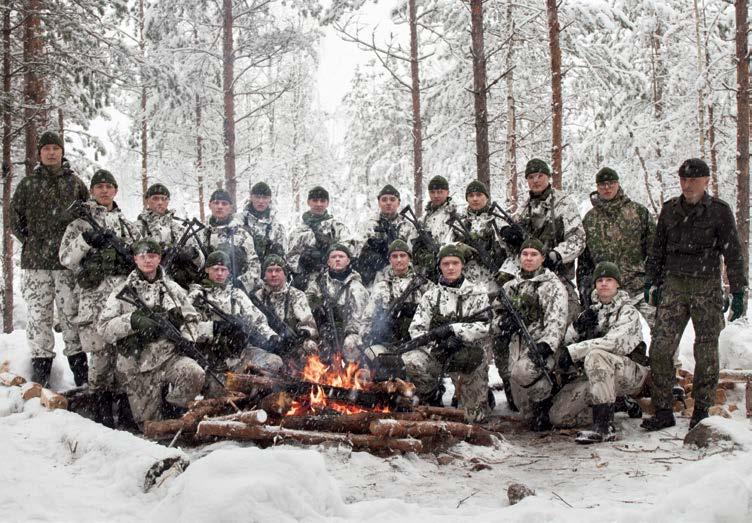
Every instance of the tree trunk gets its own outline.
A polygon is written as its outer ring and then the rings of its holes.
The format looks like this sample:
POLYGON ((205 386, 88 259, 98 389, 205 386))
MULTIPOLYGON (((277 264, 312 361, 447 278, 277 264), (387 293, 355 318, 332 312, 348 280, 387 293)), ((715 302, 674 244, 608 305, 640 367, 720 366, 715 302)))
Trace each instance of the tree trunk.
POLYGON ((236 195, 235 148, 234 74, 233 25, 233 17, 232 0, 223 0, 223 89, 224 111, 224 154, 225 188, 236 202, 236 195))
POLYGON ((737 79, 738 86, 736 95, 737 101, 737 157, 736 161, 737 187, 737 200, 736 213, 737 225, 744 258, 744 274, 748 276, 749 250, 749 120, 749 89, 750 85, 749 74, 748 23, 747 0, 735 0, 736 41, 737 79))
POLYGON ((475 115, 476 147, 477 179, 485 184, 490 191, 491 187, 490 180, 490 161, 489 154, 486 79, 486 60, 484 47, 483 0, 470 0, 471 8, 471 32, 473 67, 473 86, 475 115))
POLYGON ((516 103, 514 95, 514 49, 515 27, 513 15, 513 5, 512 0, 508 0, 507 7, 507 24, 509 31, 509 46, 506 58, 505 68, 508 72, 506 77, 507 97, 507 113, 506 154, 507 194, 507 206, 510 213, 516 213, 518 202, 518 183, 516 165, 517 161, 516 152, 517 145, 516 122, 516 103))
POLYGON ((205 223, 204 188, 203 143, 201 124, 202 126, 202 120, 201 101, 200 96, 196 93, 195 100, 195 105, 196 127, 197 132, 196 137, 196 163, 198 190, 198 201, 200 222, 205 223))
MULTIPOLYGON (((653 98, 654 118, 660 127, 663 113, 663 95, 664 89, 663 80, 664 76, 663 63, 660 56, 662 32, 661 33, 660 17, 657 17, 658 23, 655 30, 651 36, 651 59, 652 81, 653 98)), ((659 203, 664 202, 661 168, 660 163, 656 170, 656 178, 659 184, 659 203)), ((656 139, 655 152, 656 156, 659 162, 662 157, 662 151, 660 147, 660 141, 656 139)))
MULTIPOLYGON (((147 160, 148 148, 148 125, 146 112, 147 102, 147 93, 143 71, 142 70, 141 80, 140 111, 141 157, 141 176, 142 198, 145 199, 148 186, 148 164, 147 160)), ((142 59, 145 58, 145 48, 144 27, 145 21, 144 0, 139 0, 139 45, 142 59)))
POLYGON ((718 156, 715 132, 714 109, 714 104, 711 102, 708 106, 708 143, 710 154, 711 184, 713 196, 720 198, 720 190, 718 176, 718 156))
POLYGON ((13 177, 13 168, 11 154, 12 113, 11 80, 11 25, 10 21, 11 1, 4 2, 3 25, 3 106, 2 163, 3 187, 3 206, 2 210, 3 228, 3 273, 4 283, 3 306, 3 332, 8 333, 12 332, 13 328, 14 291, 13 278, 14 269, 13 264, 13 251, 14 243, 10 223, 10 205, 12 193, 13 177))
POLYGON ((414 183, 414 209, 416 216, 421 217, 423 205, 423 177, 422 154, 422 119, 421 115, 420 86, 418 52, 417 18, 416 9, 416 0, 408 0, 408 12, 410 31, 410 49, 411 83, 412 112, 413 118, 412 126, 413 136, 413 161, 414 183))
POLYGON ((561 74, 561 51, 559 41, 560 28, 558 20, 558 13, 557 0, 546 0, 550 55, 551 80, 552 84, 552 154, 553 186, 558 189, 562 189, 562 146, 563 111, 561 74))
POLYGON ((25 128, 25 158, 26 174, 30 176, 37 161, 37 136, 38 129, 45 129, 47 120, 46 110, 44 106, 46 97, 45 87, 39 71, 43 53, 43 42, 39 33, 41 24, 39 14, 41 7, 41 0, 28 0, 26 7, 24 26, 24 37, 23 48, 25 69, 24 80, 24 98, 25 106, 24 110, 25 128))
POLYGON ((64 125, 64 114, 62 109, 58 108, 57 114, 58 118, 58 132, 60 136, 60 138, 64 141, 65 132, 64 125))
POLYGON ((693 0, 694 13, 695 17, 695 27, 696 49, 698 74, 701 78, 701 85, 697 92, 698 98, 697 106, 698 108, 698 131, 700 158, 706 158, 705 129, 704 114, 705 108, 706 73, 705 69, 703 47, 701 37, 701 15, 698 4, 698 0, 693 0))

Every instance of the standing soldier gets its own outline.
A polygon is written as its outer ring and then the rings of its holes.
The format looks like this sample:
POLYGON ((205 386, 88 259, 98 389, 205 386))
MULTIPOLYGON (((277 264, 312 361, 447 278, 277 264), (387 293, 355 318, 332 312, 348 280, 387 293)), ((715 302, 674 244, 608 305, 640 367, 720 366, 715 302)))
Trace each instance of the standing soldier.
POLYGON ((116 374, 116 353, 113 346, 108 346, 97 329, 101 311, 110 292, 121 283, 133 269, 133 260, 129 245, 141 237, 136 226, 124 218, 114 199, 118 191, 118 185, 113 175, 108 171, 100 169, 93 176, 90 183, 91 200, 81 204, 77 210, 79 217, 68 225, 61 243, 59 255, 60 262, 75 273, 79 303, 78 314, 75 321, 78 326, 83 350, 91 354, 88 378, 90 391, 97 393, 97 421, 112 427, 112 406, 113 394, 117 391, 116 374))
MULTIPOLYGON (((557 274, 565 285, 568 295, 569 324, 579 313, 579 300, 572 280, 575 276, 575 261, 582 253, 586 244, 586 236, 577 206, 573 200, 565 193, 552 187, 550 183, 551 171, 547 163, 539 159, 532 159, 526 164, 525 175, 529 190, 529 199, 518 211, 517 220, 528 235, 542 242, 547 253, 543 266, 557 274)), ((501 229, 501 235, 510 246, 520 245, 523 240, 517 228, 510 226, 501 229)))
POLYGON ((362 336, 367 329, 366 309, 369 296, 361 281, 360 275, 351 268, 351 254, 347 246, 335 242, 330 248, 327 257, 327 270, 320 272, 316 278, 311 280, 306 291, 306 295, 319 329, 321 337, 332 353, 341 352, 344 360, 351 361, 362 360, 362 336))
POLYGON ((504 368, 504 362, 500 360, 508 354, 509 382, 514 402, 524 417, 530 421, 532 431, 542 431, 550 429, 549 412, 553 390, 551 375, 554 365, 554 353, 564 339, 567 314, 567 294, 564 286, 555 274, 542 265, 547 254, 541 241, 529 237, 521 246, 519 272, 514 279, 506 283, 503 288, 532 338, 535 346, 529 346, 509 311, 502 309, 500 313, 499 336, 505 341, 494 345, 497 367, 504 368), (505 352, 497 352, 504 345, 509 345, 505 352))
POLYGON ((162 262, 170 251, 175 248, 174 261, 167 275, 184 288, 198 279, 200 270, 204 262, 204 257, 199 248, 195 238, 191 237, 181 246, 176 245, 182 237, 185 227, 176 217, 174 210, 168 209, 170 198, 170 193, 167 187, 159 183, 155 183, 148 188, 146 194, 146 208, 138 217, 136 223, 142 236, 157 241, 163 248, 162 262))
POLYGON ((272 195, 269 185, 264 182, 258 182, 252 186, 249 201, 243 212, 242 219, 244 226, 253 237, 255 249, 261 263, 269 255, 285 256, 286 236, 284 228, 272 213, 271 203, 272 195))
POLYGON ((98 331, 106 343, 114 345, 117 349, 117 371, 123 382, 134 420, 142 427, 145 421, 161 420, 165 417, 178 417, 201 391, 205 378, 204 371, 197 362, 181 353, 175 342, 155 319, 155 315, 162 315, 189 343, 194 339, 198 320, 198 315, 190 303, 186 291, 173 281, 165 277, 160 265, 162 248, 154 240, 140 240, 133 245, 135 268, 107 297, 98 326, 98 331), (126 288, 133 291, 146 307, 137 307, 120 299, 119 294, 126 288))
MULTIPOLYGON (((283 367, 283 361, 277 353, 281 351, 281 340, 269 326, 263 315, 251 302, 247 295, 239 289, 228 285, 228 280, 231 276, 230 261, 229 256, 222 251, 216 251, 208 256, 204 270, 207 277, 199 284, 190 285, 189 302, 201 314, 196 333, 196 341, 207 356, 215 372, 238 371, 243 372, 246 364, 250 364, 257 368, 277 372, 283 367)), ((213 378, 206 383, 209 395, 218 395, 222 392, 213 378)))
POLYGON ((401 201, 399 192, 392 186, 388 184, 382 188, 377 197, 379 209, 379 215, 369 222, 365 237, 365 243, 362 248, 356 264, 356 268, 366 286, 383 278, 385 271, 389 264, 388 249, 392 242, 398 239, 410 243, 416 238, 416 230, 404 217, 398 214, 401 201))
POLYGON ((604 166, 596 175, 596 191, 589 195, 593 206, 584 217, 583 222, 587 240, 586 248, 578 259, 577 278, 581 303, 587 307, 594 287, 592 272, 597 263, 609 261, 619 266, 621 277, 621 290, 627 292, 652 329, 655 316, 655 308, 644 301, 643 294, 645 263, 655 232, 655 222, 645 207, 629 198, 620 186, 618 174, 612 169, 604 166))
POLYGON ((58 258, 60 243, 66 227, 74 218, 65 211, 75 201, 84 201, 88 199, 88 192, 84 183, 71 169, 68 162, 64 157, 64 142, 58 134, 47 130, 39 139, 37 152, 41 163, 34 168, 33 174, 22 179, 12 197, 10 217, 13 234, 22 243, 21 264, 24 274, 22 290, 28 310, 26 336, 31 355, 33 381, 47 386, 55 353, 53 332, 54 309, 56 305, 65 345, 64 352, 78 387, 87 381, 88 368, 86 355, 82 350, 77 329, 71 322, 76 313, 77 301, 74 291, 75 280, 72 273, 61 264, 58 258))
POLYGON ((260 264, 251 234, 243 227, 241 221, 234 219, 234 206, 232 198, 226 190, 218 189, 211 194, 209 205, 211 213, 208 227, 202 232, 202 247, 207 254, 217 250, 224 250, 230 257, 232 285, 242 285, 245 291, 250 293, 260 285, 260 264))
POLYGON ((596 286, 593 303, 583 311, 568 329, 565 340, 566 346, 560 351, 557 368, 565 375, 577 365, 583 367, 584 375, 566 384, 555 397, 550 412, 552 424, 557 427, 572 427, 588 423, 588 418, 592 418, 592 430, 579 432, 574 440, 578 443, 585 444, 614 440, 615 436, 613 425, 614 408, 617 397, 635 394, 641 390, 649 372, 648 368, 631 359, 637 347, 644 347, 638 310, 632 305, 629 293, 620 289, 621 273, 618 267, 610 262, 599 262, 591 277, 596 286))
POLYGON ((262 311, 270 325, 282 338, 285 352, 295 356, 302 356, 318 352, 318 348, 315 341, 318 337, 318 332, 314 318, 304 292, 289 285, 286 274, 287 268, 283 259, 275 255, 268 255, 262 266, 264 285, 256 291, 255 298, 262 307, 262 311), (275 326, 294 335, 290 340, 283 332, 276 331, 275 326), (289 329, 284 329, 281 324, 286 325, 289 329))
POLYGON ((349 251, 353 246, 348 229, 343 223, 333 218, 327 211, 330 201, 328 192, 323 187, 317 186, 309 191, 307 201, 309 210, 302 215, 302 222, 291 232, 288 262, 294 274, 294 286, 302 290, 306 289, 310 277, 318 272, 327 265, 327 254, 331 245, 335 243, 340 243, 346 246, 349 251))
POLYGON ((437 259, 438 252, 445 238, 450 236, 451 228, 449 224, 450 217, 458 211, 449 194, 449 186, 446 178, 436 175, 428 183, 429 201, 426 207, 422 225, 430 235, 433 245, 426 245, 425 241, 419 237, 413 243, 413 263, 416 269, 429 276, 434 282, 438 278, 437 259))
POLYGON ((490 312, 482 317, 469 318, 490 307, 486 289, 464 276, 465 250, 459 244, 449 243, 439 251, 439 265, 441 273, 438 284, 428 289, 421 298, 409 330, 410 336, 414 339, 421 335, 440 332, 438 338, 429 351, 422 348, 405 353, 402 357, 408 379, 416 385, 416 392, 421 400, 430 402, 435 397, 437 384, 443 374, 448 373, 454 384, 459 408, 464 409, 466 419, 471 422, 483 422, 490 412, 488 400, 488 363, 483 346, 489 332, 490 312))
POLYGON ((696 362, 692 394, 695 402, 690 428, 708 416, 708 408, 713 405, 719 374, 718 337, 724 326, 720 264, 723 257, 733 299, 731 321, 740 318, 744 312, 744 292, 747 285, 743 255, 732 211, 727 203, 706 193, 710 174, 707 164, 699 159, 688 159, 678 168, 682 195, 665 202, 659 216, 655 239, 646 266, 645 298, 657 306, 656 322, 650 350, 650 361, 652 380, 652 401, 657 410, 655 416, 643 421, 642 427, 650 431, 658 430, 675 425, 672 408, 672 388, 675 372, 672 360, 687 322, 691 317, 695 331, 694 354, 696 362))

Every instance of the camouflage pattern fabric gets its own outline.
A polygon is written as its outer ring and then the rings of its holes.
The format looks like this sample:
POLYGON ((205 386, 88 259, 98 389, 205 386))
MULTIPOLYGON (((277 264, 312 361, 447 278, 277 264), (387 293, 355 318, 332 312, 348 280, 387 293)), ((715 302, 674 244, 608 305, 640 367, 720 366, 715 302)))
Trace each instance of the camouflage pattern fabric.
POLYGON ((316 342, 318 335, 318 330, 305 293, 287 284, 277 290, 272 290, 266 283, 262 288, 256 291, 256 297, 265 305, 273 310, 279 318, 295 331, 308 331, 309 339, 304 340, 299 356, 306 354, 317 352, 318 348, 316 342))
MULTIPOLYGON (((373 267, 368 267, 369 271, 374 273, 375 277, 372 283, 383 279, 386 272, 389 268, 388 247, 393 241, 399 239, 405 241, 411 248, 418 235, 416 229, 402 216, 398 214, 395 218, 389 219, 379 213, 376 217, 368 221, 365 227, 365 232, 361 236, 364 240, 360 250, 359 261, 372 262, 373 267), (369 240, 381 243, 384 248, 377 253, 369 244, 369 240)), ((363 270, 360 274, 363 278, 363 270)))
POLYGON ((248 203, 243 211, 241 219, 244 226, 248 232, 252 235, 257 254, 263 264, 263 257, 274 254, 284 258, 287 245, 287 237, 284 226, 277 220, 271 208, 268 208, 266 212, 262 213, 255 212, 251 203, 248 203))
POLYGON ((235 251, 236 255, 233 263, 238 265, 233 269, 238 273, 234 276, 245 288, 246 292, 251 292, 262 284, 260 276, 261 265, 255 249, 253 238, 249 232, 242 226, 242 222, 236 218, 222 224, 211 218, 206 229, 199 234, 205 250, 210 253, 216 250, 221 246, 235 251))
MULTIPOLYGON (((136 224, 143 238, 156 240, 164 249, 174 246, 180 239, 185 229, 185 225, 175 218, 175 211, 170 209, 165 214, 160 215, 150 210, 146 210, 141 213, 136 220, 136 224)), ((204 256, 195 237, 192 237, 187 240, 186 245, 194 248, 197 252, 192 261, 195 269, 202 269, 204 262, 204 256)))
POLYGON ((451 229, 447 222, 448 222, 452 214, 457 213, 457 207, 452 201, 451 196, 441 205, 435 207, 429 202, 426 206, 425 212, 422 221, 425 226, 439 246, 445 243, 446 239, 451 236, 451 229))
MULTIPOLYGON (((307 251, 323 250, 323 256, 330 245, 334 243, 341 243, 347 246, 352 252, 353 257, 357 256, 356 243, 346 225, 327 214, 319 224, 314 226, 319 232, 319 237, 326 240, 326 245, 317 245, 316 235, 311 227, 303 220, 290 232, 289 250, 287 260, 294 274, 310 273, 300 263, 300 256, 307 251)), ((322 265, 314 270, 315 271, 326 265, 324 259, 322 265)), ((303 217, 309 217, 310 213, 305 213, 303 217)))

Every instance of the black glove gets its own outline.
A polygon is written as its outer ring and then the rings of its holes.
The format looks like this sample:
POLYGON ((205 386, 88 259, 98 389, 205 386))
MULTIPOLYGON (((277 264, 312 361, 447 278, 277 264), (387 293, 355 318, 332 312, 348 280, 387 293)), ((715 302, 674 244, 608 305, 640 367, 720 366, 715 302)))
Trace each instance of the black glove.
POLYGON ((522 244, 524 240, 524 232, 520 227, 516 226, 505 226, 499 231, 502 238, 508 245, 516 249, 518 249, 522 244))
POLYGON ((322 252, 316 249, 310 249, 303 252, 300 256, 299 262, 301 267, 306 270, 316 269, 318 266, 322 264, 323 255, 322 252))
POLYGON ((92 230, 84 231, 82 235, 83 239, 93 248, 100 249, 108 246, 114 237, 113 232, 107 229, 92 230))
POLYGON ((231 340, 240 340, 245 337, 242 326, 234 322, 221 320, 215 320, 213 323, 213 331, 214 337, 224 337, 231 340))
POLYGON ((437 327, 434 331, 437 339, 442 339, 454 334, 451 324, 447 324, 437 327))
POLYGON ((375 237, 371 237, 367 239, 366 243, 371 250, 378 252, 386 251, 388 248, 387 241, 384 239, 375 237))
POLYGON ((457 336, 453 334, 446 339, 445 344, 446 351, 448 355, 453 354, 457 352, 463 347, 463 343, 461 339, 457 336))
POLYGON ((529 348, 529 356, 531 360, 535 362, 537 361, 544 362, 553 352, 548 344, 544 342, 540 342, 533 347, 529 348))
POLYGON ((560 254, 556 251, 552 249, 544 259, 543 264, 544 267, 554 272, 559 271, 562 265, 562 258, 560 254))
POLYGON ((154 338, 159 332, 159 323, 150 317, 153 313, 147 309, 140 308, 132 312, 130 319, 130 323, 131 327, 134 331, 147 337, 154 338))
POLYGON ((284 351, 284 342, 281 337, 275 334, 271 336, 263 348, 265 350, 271 353, 279 355, 284 351))
POLYGON ((299 339, 303 340, 307 339, 311 337, 311 332, 306 329, 305 329, 300 328, 295 330, 295 333, 299 339))
POLYGON ((578 315, 578 317, 573 321, 573 326, 578 335, 584 336, 598 325, 598 314, 596 310, 592 308, 588 308, 578 315))
POLYGON ((557 368, 564 371, 572 367, 574 364, 570 354, 566 347, 560 351, 557 362, 557 368))
POLYGON ((500 336, 505 337, 510 337, 518 331, 519 327, 514 319, 510 313, 503 312, 499 325, 500 336))
POLYGON ((198 254, 198 252, 196 248, 192 246, 184 246, 176 249, 175 257, 174 259, 176 264, 183 265, 191 264, 198 254))

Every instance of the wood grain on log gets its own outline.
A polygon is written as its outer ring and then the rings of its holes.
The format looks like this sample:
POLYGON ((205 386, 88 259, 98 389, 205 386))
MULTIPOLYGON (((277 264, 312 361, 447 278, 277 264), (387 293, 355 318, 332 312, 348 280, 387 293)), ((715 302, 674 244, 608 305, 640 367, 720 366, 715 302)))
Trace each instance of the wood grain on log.
POLYGON ((477 445, 494 446, 496 439, 502 439, 501 435, 493 433, 476 425, 445 421, 413 421, 391 420, 375 420, 370 425, 369 429, 372 434, 382 437, 393 438, 434 436, 445 432, 455 437, 477 445))
POLYGON ((415 412, 395 413, 379 413, 363 412, 349 415, 305 416, 288 416, 280 419, 280 427, 299 430, 310 430, 330 432, 362 434, 370 432, 370 422, 381 419, 394 419, 416 421, 425 420, 423 414, 415 412))
POLYGON ((40 397, 43 388, 40 384, 32 382, 28 382, 21 386, 22 398, 25 402, 31 399, 40 397))
POLYGON ((68 405, 68 401, 65 397, 50 390, 43 387, 40 392, 40 401, 43 406, 49 409, 67 409, 68 405))
POLYGON ((259 425, 264 424, 268 421, 269 417, 265 410, 258 409, 258 410, 243 411, 219 417, 213 417, 206 421, 236 421, 251 425, 259 425))
POLYGON ((2 372, 0 375, 0 384, 7 386, 20 386, 26 383, 27 380, 22 376, 9 372, 2 372))
POLYGON ((744 382, 748 382, 752 381, 752 370, 732 370, 724 369, 720 371, 719 376, 719 380, 727 381, 744 382))

